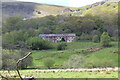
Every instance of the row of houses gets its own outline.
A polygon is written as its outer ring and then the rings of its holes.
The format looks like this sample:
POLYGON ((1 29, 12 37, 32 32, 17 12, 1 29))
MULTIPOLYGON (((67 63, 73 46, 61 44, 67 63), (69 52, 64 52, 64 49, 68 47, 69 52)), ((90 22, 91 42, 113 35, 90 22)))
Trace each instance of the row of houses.
POLYGON ((76 35, 74 34, 40 34, 39 37, 43 37, 41 38, 49 40, 53 42, 58 42, 62 40, 62 39, 66 41, 64 42, 73 42, 75 39, 76 35))

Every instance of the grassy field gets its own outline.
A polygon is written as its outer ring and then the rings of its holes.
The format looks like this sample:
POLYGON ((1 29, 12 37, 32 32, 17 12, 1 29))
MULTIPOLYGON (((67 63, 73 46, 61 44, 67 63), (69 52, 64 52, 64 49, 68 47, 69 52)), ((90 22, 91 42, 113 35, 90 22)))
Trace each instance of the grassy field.
MULTIPOLYGON (((22 75, 29 76, 33 76, 37 78, 118 78, 118 72, 108 72, 110 73, 106 72, 58 72, 52 73, 54 72, 44 73, 39 73, 34 70, 20 70, 21 75, 24 76, 22 75)), ((7 75, 8 74, 7 71, 0 71, 0 73, 4 74, 2 75, 7 75)), ((14 74, 18 74, 14 71, 9 72, 13 75, 14 74)))
MULTIPOLYGON (((36 72, 36 70, 40 69, 44 70, 48 69, 44 66, 44 62, 47 58, 51 58, 54 59, 55 63, 54 67, 53 67, 54 69, 61 68, 63 67, 59 66, 60 65, 64 65, 64 64, 72 55, 76 55, 75 54, 84 56, 86 61, 87 61, 87 66, 85 66, 89 68, 98 67, 117 67, 118 65, 118 54, 113 53, 113 52, 118 50, 118 43, 116 42, 112 42, 112 47, 106 48, 102 48, 101 50, 93 52, 85 53, 81 53, 82 50, 84 50, 92 48, 101 48, 101 47, 100 43, 86 42, 74 42, 70 43, 67 43, 68 47, 67 46, 67 50, 55 50, 57 49, 51 50, 45 50, 37 51, 33 51, 32 58, 33 56, 33 66, 28 67, 31 68, 38 68, 36 69, 20 70, 21 75, 32 76, 36 77, 37 78, 117 78, 118 76, 118 72, 108 71, 92 72, 61 72, 46 72, 40 73, 42 72, 36 72), (58 66, 55 66, 56 65, 58 66)), ((8 75, 8 72, 6 71, 0 71, 1 74, 4 75, 8 75)), ((15 74, 16 76, 17 72, 15 71, 10 71, 10 74, 15 74)))
POLYGON ((34 65, 31 67, 38 68, 42 68, 41 66, 45 65, 44 64, 43 62, 45 62, 43 61, 47 59, 45 58, 51 58, 55 60, 55 65, 62 65, 73 55, 78 54, 79 56, 79 54, 85 57, 85 58, 88 63, 92 63, 87 65, 89 66, 87 67, 92 67, 92 65, 95 65, 95 67, 99 67, 101 64, 101 67, 107 66, 111 67, 113 66, 117 66, 118 62, 118 54, 114 54, 113 52, 118 50, 117 45, 119 43, 115 42, 110 43, 114 46, 108 48, 104 48, 100 50, 95 52, 85 53, 86 54, 80 53, 82 49, 83 50, 91 48, 101 48, 101 47, 100 43, 86 42, 74 42, 72 43, 68 43, 68 45, 67 50, 57 51, 59 50, 46 50, 38 51, 34 51, 32 55, 33 59, 33 61, 34 65))

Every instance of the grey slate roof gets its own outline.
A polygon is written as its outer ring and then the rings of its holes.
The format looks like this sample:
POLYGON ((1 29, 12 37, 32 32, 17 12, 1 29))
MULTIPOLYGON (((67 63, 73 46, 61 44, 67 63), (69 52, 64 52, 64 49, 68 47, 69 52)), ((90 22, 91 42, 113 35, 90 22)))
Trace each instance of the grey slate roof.
POLYGON ((39 37, 50 36, 77 36, 74 34, 39 34, 39 37))

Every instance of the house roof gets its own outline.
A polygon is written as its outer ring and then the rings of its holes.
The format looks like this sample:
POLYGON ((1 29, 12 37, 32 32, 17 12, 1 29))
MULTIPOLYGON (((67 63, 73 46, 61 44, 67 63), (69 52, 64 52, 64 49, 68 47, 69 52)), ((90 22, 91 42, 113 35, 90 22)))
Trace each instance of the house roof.
POLYGON ((50 36, 76 36, 76 34, 39 34, 39 37, 50 36))

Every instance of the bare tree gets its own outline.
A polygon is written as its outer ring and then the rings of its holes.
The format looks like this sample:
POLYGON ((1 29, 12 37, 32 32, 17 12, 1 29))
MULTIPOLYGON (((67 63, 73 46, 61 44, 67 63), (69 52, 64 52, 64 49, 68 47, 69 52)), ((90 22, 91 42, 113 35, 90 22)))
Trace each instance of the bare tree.
POLYGON ((21 75, 19 71, 19 63, 25 59, 33 53, 31 52, 30 51, 27 55, 20 59, 16 62, 16 69, 19 76, 21 80, 24 80, 21 75))
MULTIPOLYGON (((16 62, 16 68, 18 75, 19 76, 21 80, 24 80, 24 77, 23 79, 19 71, 19 63, 25 59, 33 53, 31 52, 30 51, 27 55, 20 59, 16 62)), ((0 77, 5 79, 8 80, 9 80, 8 77, 4 76, 1 74, 0 73, 0 77)), ((32 79, 31 78, 31 77, 27 79, 29 80, 29 79, 32 80, 33 78, 33 76, 32 79)), ((10 75, 9 71, 8 72, 10 75)))

